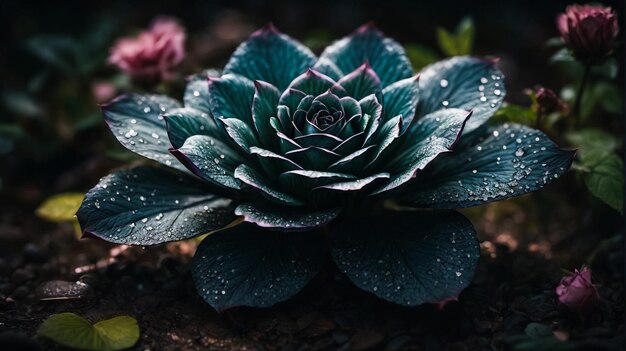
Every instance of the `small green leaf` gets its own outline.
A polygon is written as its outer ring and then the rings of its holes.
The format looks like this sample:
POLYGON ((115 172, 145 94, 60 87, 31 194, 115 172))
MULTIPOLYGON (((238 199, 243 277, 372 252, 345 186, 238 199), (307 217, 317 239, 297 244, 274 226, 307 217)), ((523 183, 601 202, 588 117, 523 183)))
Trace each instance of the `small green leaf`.
POLYGON ((609 155, 622 144, 620 140, 610 134, 598 129, 593 129, 589 128, 571 132, 565 134, 565 139, 574 146, 578 147, 579 160, 583 167, 589 168, 593 167, 609 155))
POLYGON ((517 123, 525 125, 530 125, 536 120, 536 115, 534 111, 530 108, 518 105, 511 104, 507 104, 498 110, 490 120, 489 122, 493 124, 498 125, 507 122, 517 123))
POLYGON ((63 193, 54 195, 45 200, 37 209, 36 212, 37 216, 46 220, 56 222, 62 222, 74 220, 75 215, 79 208, 85 196, 85 193, 77 193, 72 192, 68 193, 63 193))
POLYGON ((612 154, 599 162, 596 166, 591 169, 589 173, 585 173, 584 178, 585 184, 592 194, 623 214, 623 192, 624 186, 623 163, 622 159, 617 154, 612 154))
POLYGON ((532 339, 539 339, 545 337, 550 337, 553 335, 552 332, 552 328, 549 326, 544 324, 538 323, 530 323, 526 326, 525 330, 525 334, 532 339))
POLYGON ((405 47, 407 55, 414 69, 418 71, 424 67, 439 60, 439 55, 433 50, 425 46, 417 44, 411 43, 413 44, 407 44, 405 47))
POLYGON ((73 313, 61 313, 49 317, 40 327, 37 333, 39 337, 47 338, 61 345, 68 347, 82 350, 109 351, 120 350, 132 347, 138 341, 140 334, 139 328, 135 319, 128 316, 120 316, 98 322, 93 325, 85 319, 73 313))
POLYGON ((455 33, 450 33, 445 29, 440 27, 437 29, 438 43, 442 52, 448 56, 458 56, 471 54, 474 38, 474 25, 471 17, 466 17, 458 24, 455 33))

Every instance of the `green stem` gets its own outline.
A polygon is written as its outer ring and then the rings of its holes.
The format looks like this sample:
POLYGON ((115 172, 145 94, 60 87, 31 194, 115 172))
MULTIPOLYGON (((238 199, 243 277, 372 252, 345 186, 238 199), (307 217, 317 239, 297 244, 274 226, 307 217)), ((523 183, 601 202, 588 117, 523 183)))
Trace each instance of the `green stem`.
POLYGON ((540 108, 539 106, 536 113, 536 122, 535 120, 536 125, 535 127, 540 130, 541 130, 542 120, 543 115, 541 106, 540 108))
POLYGON ((592 65, 585 65, 583 76, 577 93, 574 107, 573 112, 575 120, 575 126, 579 126, 581 118, 580 113, 581 104, 586 86, 589 80, 591 72, 592 65))

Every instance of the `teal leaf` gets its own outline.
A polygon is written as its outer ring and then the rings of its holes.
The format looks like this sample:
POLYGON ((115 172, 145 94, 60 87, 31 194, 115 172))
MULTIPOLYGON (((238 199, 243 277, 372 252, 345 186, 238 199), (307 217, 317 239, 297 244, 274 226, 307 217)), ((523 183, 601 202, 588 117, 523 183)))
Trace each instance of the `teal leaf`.
POLYGON ((382 92, 384 104, 384 116, 389 117, 401 115, 403 119, 403 126, 405 130, 411 123, 415 115, 419 98, 419 77, 417 76, 398 81, 386 87, 382 92))
POLYGON ((132 169, 119 171, 105 177, 92 189, 87 194, 77 214, 84 235, 95 236, 114 243, 134 245, 152 245, 194 237, 223 227, 235 219, 232 200, 219 196, 207 185, 185 174, 162 169, 147 167, 140 167, 132 169))
POLYGON ((222 118, 218 120, 224 124, 227 133, 235 143, 241 147, 244 151, 249 153, 250 147, 260 145, 255 132, 250 125, 241 120, 234 118, 222 118))
POLYGON ((389 173, 383 172, 358 179, 345 181, 324 185, 313 189, 314 190, 319 190, 344 191, 353 191, 360 190, 373 183, 382 179, 387 179, 390 177, 389 173))
POLYGON ((340 208, 334 208, 318 211, 302 207, 298 208, 267 204, 257 202, 255 203, 243 203, 236 208, 235 214, 239 216, 243 216, 245 221, 256 224, 260 227, 271 229, 276 229, 292 231, 302 231, 320 227, 325 225, 338 216, 341 210, 340 208))
POLYGON ((359 100, 369 95, 374 94, 380 102, 382 100, 381 95, 382 88, 380 79, 372 69, 369 64, 366 62, 350 73, 341 78, 338 82, 346 91, 350 97, 359 100))
POLYGON ((206 302, 220 312, 236 306, 268 307, 291 297, 300 291, 320 270, 324 254, 323 238, 317 232, 301 233, 288 233, 266 230, 250 224, 244 223, 233 228, 210 235, 202 241, 193 259, 191 270, 198 292, 206 302))
POLYGON ((206 112, 192 108, 185 107, 171 110, 164 115, 166 123, 168 137, 173 148, 180 148, 189 137, 196 135, 210 135, 219 138, 224 138, 224 132, 222 128, 217 125, 214 119, 209 116, 206 112))
POLYGON ((188 82, 184 94, 184 106, 186 107, 193 108, 208 114, 211 113, 209 102, 208 87, 208 82, 210 77, 216 78, 220 76, 220 72, 216 70, 211 69, 192 76, 188 78, 188 82))
POLYGON ((171 150, 172 154, 194 174, 201 178, 218 185, 233 189, 240 189, 240 182, 234 178, 234 171, 237 166, 245 162, 244 158, 227 144, 213 137, 205 135, 195 135, 187 139, 181 148, 171 150))
POLYGON ((274 188, 271 182, 253 168, 245 164, 242 164, 235 169, 234 176, 238 179, 247 184, 258 191, 263 195, 270 200, 280 204, 291 205, 303 205, 303 203, 297 199, 274 188))
MULTIPOLYGON (((300 99, 307 95, 317 96, 329 91, 341 97, 346 96, 346 91, 339 84, 329 77, 312 69, 308 69, 306 72, 294 79, 288 87, 287 91, 298 91, 304 93, 300 99)), ((288 104, 285 99, 286 97, 281 97, 281 105, 293 106, 293 103, 288 104)), ((297 100, 298 103, 301 100, 297 100)))
POLYGON ((458 140, 471 113, 467 111, 458 109, 446 109, 429 114, 412 125, 402 137, 403 144, 397 148, 395 157, 386 165, 387 169, 392 169, 396 170, 389 181, 371 194, 377 194, 397 188, 414 178, 417 171, 422 170, 440 154, 451 152, 458 140))
POLYGON ((418 117, 445 108, 457 108, 474 111, 472 117, 466 126, 464 133, 469 133, 485 123, 500 107, 506 93, 503 76, 496 66, 496 61, 471 57, 455 57, 435 63, 423 69, 419 77, 420 94, 417 112, 418 117))
POLYGON ((177 169, 187 171, 168 151, 171 146, 168 137, 163 114, 181 106, 178 102, 166 96, 158 95, 143 95, 130 94, 121 96, 102 106, 104 117, 112 133, 124 147, 140 155, 177 169))
POLYGON ((589 172, 584 174, 584 183, 592 194, 607 204, 621 213, 623 213, 624 174, 623 173, 624 167, 622 159, 617 154, 611 154, 595 165, 589 172))
POLYGON ((360 288, 388 301, 408 306, 413 306, 428 302, 435 303, 447 298, 456 297, 471 281, 479 255, 479 247, 474 229, 470 221, 460 214, 452 211, 440 212, 388 212, 376 215, 369 214, 354 218, 347 218, 331 227, 331 250, 333 258, 340 270, 344 273, 360 288))
POLYGON ((255 89, 253 82, 245 77, 229 74, 216 78, 210 78, 208 85, 209 100, 212 116, 217 119, 224 118, 234 118, 239 119, 248 124, 253 126, 252 113, 252 105, 255 89))
POLYGON ((517 196, 539 189, 550 183, 565 173, 571 165, 575 152, 558 148, 547 136, 540 131, 519 125, 505 124, 498 127, 485 128, 463 137, 453 153, 445 154, 438 158, 422 172, 418 172, 415 179, 403 192, 406 202, 419 207, 445 208, 449 209, 467 207, 517 196))
POLYGON ((367 166, 368 167, 376 162, 383 151, 390 145, 400 136, 400 132, 402 127, 402 116, 396 116, 388 121, 377 130, 377 134, 373 138, 373 143, 376 144, 371 161, 367 166))
POLYGON ((262 80, 272 84, 281 90, 285 89, 293 79, 304 72, 315 63, 316 57, 308 48, 286 35, 279 32, 271 23, 253 33, 248 40, 241 44, 233 54, 224 69, 225 74, 232 73, 240 75, 252 80, 262 80))
POLYGON ((255 128, 263 145, 272 149, 276 144, 275 133, 274 133, 270 124, 270 117, 277 117, 277 108, 280 96, 280 91, 270 84, 265 82, 255 81, 255 92, 252 105, 252 116, 255 128))
POLYGON ((129 316, 120 316, 105 320, 100 321, 92 325, 89 321, 73 313, 67 312, 53 315, 46 319, 37 331, 37 336, 49 339, 63 346, 82 350, 105 351, 114 351, 127 349, 136 344, 140 336, 140 331, 136 320, 129 316))
POLYGON ((402 46, 393 40, 385 36, 371 24, 365 24, 350 35, 333 43, 324 50, 314 68, 326 74, 333 75, 331 67, 336 68, 341 76, 345 76, 367 62, 380 78, 382 86, 385 87, 401 79, 410 77, 413 73, 410 63, 402 46), (326 62, 331 62, 335 65, 330 65, 326 62))

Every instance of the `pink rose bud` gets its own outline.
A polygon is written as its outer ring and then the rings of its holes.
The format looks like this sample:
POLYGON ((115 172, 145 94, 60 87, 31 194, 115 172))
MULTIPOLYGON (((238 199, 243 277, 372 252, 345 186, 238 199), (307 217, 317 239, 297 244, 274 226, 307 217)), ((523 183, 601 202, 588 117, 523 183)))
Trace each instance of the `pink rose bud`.
POLYGON ((558 29, 565 44, 571 49, 574 56, 580 61, 585 64, 590 65, 602 63, 607 56, 612 52, 614 45, 614 41, 618 33, 618 23, 617 16, 612 8, 594 5, 571 5, 567 7, 565 12, 558 15, 556 20, 558 29))
POLYGON ((557 111, 564 110, 566 107, 564 102, 560 100, 554 91, 548 88, 538 87, 535 91, 535 96, 539 109, 544 113, 548 114, 557 111))
POLYGON ((91 84, 91 88, 93 97, 95 101, 99 103, 103 103, 113 98, 116 93, 116 89, 115 85, 109 82, 101 81, 97 81, 91 84))
POLYGON ((580 313, 588 311, 597 305, 599 301, 599 295, 595 286, 591 281, 591 270, 585 267, 580 271, 576 270, 574 275, 563 277, 556 289, 556 293, 558 296, 559 302, 565 305, 572 310, 580 313))
POLYGON ((172 76, 171 69, 185 58, 184 44, 186 36, 184 29, 174 19, 166 17, 159 17, 153 21, 149 29, 143 31, 136 37, 128 37, 119 39, 111 49, 108 61, 133 78, 138 80, 152 82, 160 80, 169 80, 172 76))

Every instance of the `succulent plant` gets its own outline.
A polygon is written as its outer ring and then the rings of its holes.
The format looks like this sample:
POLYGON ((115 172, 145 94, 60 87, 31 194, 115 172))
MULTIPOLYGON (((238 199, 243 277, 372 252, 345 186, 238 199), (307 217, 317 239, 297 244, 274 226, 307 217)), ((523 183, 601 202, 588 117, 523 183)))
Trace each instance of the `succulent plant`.
POLYGON ((124 95, 103 106, 104 116, 114 135, 126 148, 171 168, 145 166, 122 170, 103 178, 87 195, 77 215, 85 234, 116 243, 147 246, 209 234, 199 246, 190 268, 199 294, 218 311, 240 305, 266 307, 295 295, 315 276, 328 256, 359 287, 382 298, 403 305, 416 305, 455 296, 470 283, 480 251, 473 224, 454 209, 505 199, 539 189, 566 172, 575 153, 560 149, 541 132, 516 124, 493 126, 486 122, 500 106, 505 95, 504 78, 493 59, 455 57, 428 66, 415 75, 402 47, 369 24, 331 45, 318 57, 299 43, 269 25, 256 32, 236 50, 222 72, 208 71, 190 78, 182 104, 164 95, 124 95))

